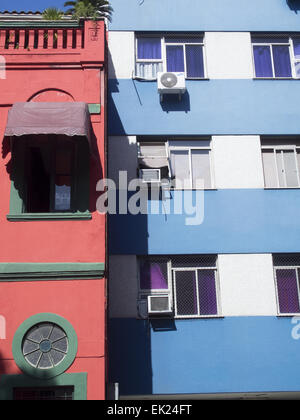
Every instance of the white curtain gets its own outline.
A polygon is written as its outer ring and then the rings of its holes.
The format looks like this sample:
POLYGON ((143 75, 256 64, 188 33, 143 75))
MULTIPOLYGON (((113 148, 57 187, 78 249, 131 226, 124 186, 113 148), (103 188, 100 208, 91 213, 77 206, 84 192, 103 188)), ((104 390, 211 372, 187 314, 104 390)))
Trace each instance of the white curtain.
POLYGON ((136 77, 152 80, 150 79, 156 79, 157 75, 158 72, 162 72, 163 70, 163 63, 159 62, 160 63, 155 62, 155 63, 144 62, 144 63, 141 62, 136 64, 136 77))

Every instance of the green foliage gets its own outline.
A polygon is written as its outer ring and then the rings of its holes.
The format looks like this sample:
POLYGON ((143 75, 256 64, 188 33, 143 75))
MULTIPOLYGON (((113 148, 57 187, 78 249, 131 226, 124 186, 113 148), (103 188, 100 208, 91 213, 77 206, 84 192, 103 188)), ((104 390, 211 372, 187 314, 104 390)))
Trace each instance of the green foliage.
POLYGON ((63 13, 62 11, 55 7, 51 7, 46 9, 45 10, 43 13, 43 17, 45 20, 49 20, 53 21, 60 20, 62 19, 63 13))
POLYGON ((77 0, 73 1, 69 1, 65 2, 64 7, 69 7, 65 14, 72 14, 76 19, 85 18, 91 18, 95 19, 99 17, 103 17, 108 19, 110 21, 113 10, 108 0, 77 0))

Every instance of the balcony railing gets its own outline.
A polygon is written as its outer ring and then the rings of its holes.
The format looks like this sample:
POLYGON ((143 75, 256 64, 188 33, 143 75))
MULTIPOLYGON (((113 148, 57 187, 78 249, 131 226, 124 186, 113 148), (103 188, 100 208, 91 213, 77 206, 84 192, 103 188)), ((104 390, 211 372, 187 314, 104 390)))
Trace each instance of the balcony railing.
POLYGON ((14 29, 0 29, 0 50, 6 53, 16 53, 19 51, 23 53, 28 52, 32 54, 34 52, 39 53, 39 52, 52 50, 53 52, 67 50, 80 50, 84 48, 84 28, 49 29, 38 28, 32 29, 12 28, 14 29))
POLYGON ((102 20, 97 21, 87 20, 81 22, 73 21, 51 21, 50 23, 43 20, 26 22, 22 21, 14 22, 10 22, 0 21, 0 57, 5 59, 7 69, 22 66, 29 68, 30 65, 41 65, 45 66, 50 65, 64 64, 73 65, 91 65, 105 62, 105 47, 106 43, 105 32, 105 22, 102 20))

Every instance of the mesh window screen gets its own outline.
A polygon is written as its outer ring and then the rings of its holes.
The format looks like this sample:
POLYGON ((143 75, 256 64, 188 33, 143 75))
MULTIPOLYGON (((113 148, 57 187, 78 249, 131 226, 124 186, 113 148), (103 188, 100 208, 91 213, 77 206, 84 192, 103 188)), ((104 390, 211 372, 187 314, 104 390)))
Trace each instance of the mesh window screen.
POLYGON ((192 268, 204 267, 202 268, 209 267, 216 267, 217 260, 217 256, 215 255, 200 255, 198 256, 174 256, 170 257, 172 262, 172 268, 181 268, 186 267, 192 268))
POLYGON ((275 272, 275 276, 277 288, 277 292, 279 311, 282 314, 296 314, 300 313, 299 292, 300 264, 300 256, 296 254, 283 254, 281 255, 274 255, 273 260, 275 272))
POLYGON ((198 274, 199 301, 201 315, 217 315, 218 311, 217 301, 216 284, 216 272, 213 270, 198 270, 197 274, 198 274))
POLYGON ((177 315, 198 315, 197 294, 197 283, 196 276, 194 271, 176 271, 174 275, 174 279, 175 283, 174 287, 176 291, 176 301, 177 315))

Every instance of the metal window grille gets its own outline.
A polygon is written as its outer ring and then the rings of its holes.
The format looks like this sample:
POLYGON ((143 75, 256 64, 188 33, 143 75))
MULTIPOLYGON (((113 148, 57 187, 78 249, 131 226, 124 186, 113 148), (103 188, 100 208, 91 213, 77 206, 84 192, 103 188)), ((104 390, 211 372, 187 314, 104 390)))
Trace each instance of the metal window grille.
POLYGON ((199 256, 183 256, 155 257, 140 258, 140 290, 139 299, 143 299, 147 296, 157 294, 165 294, 171 297, 173 304, 175 318, 218 317, 220 312, 218 294, 217 255, 201 255, 199 256))
POLYGON ((19 401, 70 401, 74 399, 74 387, 55 387, 51 388, 15 388, 13 391, 13 399, 19 401))
POLYGON ((69 343, 65 332, 58 325, 51 323, 42 323, 35 326, 28 331, 24 337, 22 347, 23 354, 26 361, 35 368, 40 369, 50 369, 58 365, 66 358, 69 348, 69 343))
POLYGON ((278 310, 278 315, 291 315, 300 313, 300 282, 299 284, 300 276, 300 254, 278 254, 273 256, 274 273, 276 289, 278 310))

